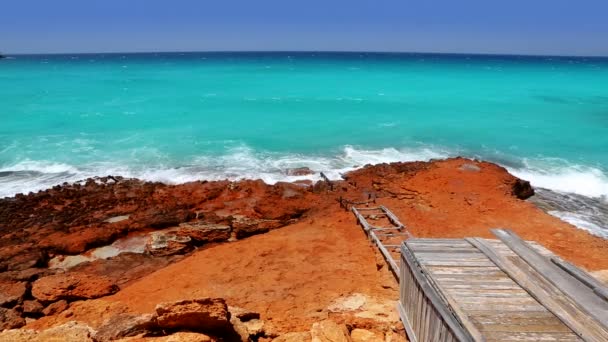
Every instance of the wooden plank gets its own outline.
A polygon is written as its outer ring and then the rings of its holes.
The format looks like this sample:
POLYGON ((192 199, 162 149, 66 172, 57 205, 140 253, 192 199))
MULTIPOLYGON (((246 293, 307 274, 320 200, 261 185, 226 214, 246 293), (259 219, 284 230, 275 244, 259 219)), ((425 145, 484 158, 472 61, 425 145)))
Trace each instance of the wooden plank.
POLYGON ((456 281, 454 282, 446 280, 447 281, 442 281, 441 286, 444 289, 449 289, 470 290, 474 291, 479 290, 517 290, 522 288, 513 281, 506 283, 502 283, 498 284, 494 283, 477 283, 471 284, 467 283, 463 283, 460 281, 456 281))
POLYGON ((411 239, 407 242, 411 242, 412 245, 438 246, 452 246, 469 247, 471 246, 466 240, 462 239, 438 239, 416 238, 411 239))
POLYGON ((605 300, 608 300, 608 288, 593 276, 581 269, 561 259, 553 256, 550 260, 555 264, 590 288, 600 297, 605 300))
POLYGON ((467 239, 490 258, 499 267, 550 311, 552 312, 559 318, 577 334, 586 340, 593 341, 608 341, 608 332, 596 321, 587 315, 580 311, 576 304, 556 287, 539 274, 530 266, 522 260, 518 258, 512 258, 506 257, 495 250, 486 240, 478 238, 467 239))
POLYGON ((508 230, 494 229, 493 233, 542 276, 558 288, 578 305, 581 310, 594 318, 604 329, 608 335, 608 302, 601 299, 593 290, 576 278, 553 263, 545 257, 539 254, 514 233, 508 230))
POLYGON ((475 328, 473 331, 464 329, 452 314, 447 307, 442 301, 434 288, 429 284, 428 280, 420 270, 411 251, 409 250, 406 242, 401 246, 403 267, 408 267, 422 290, 433 306, 437 311, 454 336, 461 341, 466 341, 481 340, 479 331, 475 328))
POLYGON ((555 333, 545 332, 536 333, 534 332, 492 332, 487 334, 487 341, 498 341, 502 342, 515 341, 554 341, 558 342, 563 341, 581 341, 575 334, 570 333, 554 332, 555 333))
POLYGON ((428 270, 434 275, 479 275, 502 276, 506 276, 504 272, 495 266, 489 267, 480 266, 476 267, 460 267, 438 266, 427 266, 428 270))
POLYGON ((442 253, 426 252, 420 251, 415 253, 416 259, 421 259, 440 260, 445 259, 468 260, 472 260, 479 261, 488 260, 486 256, 481 253, 460 253, 446 252, 442 253))
POLYGON ((493 265, 492 261, 487 260, 479 261, 474 260, 470 261, 464 260, 460 261, 442 260, 422 260, 421 263, 425 265, 432 266, 471 266, 488 267, 493 265))
POLYGON ((514 290, 510 289, 471 289, 446 288, 445 290, 450 292, 453 296, 466 297, 480 297, 504 298, 508 298, 531 297, 526 291, 518 289, 514 290))

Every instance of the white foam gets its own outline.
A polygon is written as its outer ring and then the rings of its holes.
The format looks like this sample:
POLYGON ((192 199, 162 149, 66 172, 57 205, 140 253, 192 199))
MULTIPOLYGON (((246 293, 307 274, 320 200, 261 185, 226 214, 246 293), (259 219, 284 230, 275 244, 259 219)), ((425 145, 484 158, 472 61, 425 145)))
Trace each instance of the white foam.
MULTIPOLYGON (((0 198, 41 190, 66 182, 71 183, 91 177, 110 175, 176 184, 200 180, 223 180, 260 179, 269 184, 274 184, 281 181, 293 182, 300 180, 308 180, 315 181, 320 179, 319 172, 323 172, 331 179, 340 179, 343 173, 357 169, 365 165, 403 161, 423 161, 454 156, 454 152, 428 146, 400 149, 393 148, 373 149, 362 149, 347 145, 333 156, 276 153, 255 151, 247 146, 241 145, 229 150, 223 155, 200 156, 180 167, 164 165, 160 161, 171 164, 167 157, 153 149, 145 149, 144 161, 157 161, 157 165, 126 165, 116 161, 99 162, 79 167, 59 162, 25 160, 11 165, 0 167, 0 172, 10 172, 0 177, 0 198), (287 175, 286 169, 308 167, 314 174, 299 176, 287 175)), ((510 172, 520 178, 528 180, 536 187, 546 188, 554 191, 574 193, 589 197, 600 198, 608 198, 608 176, 597 168, 570 164, 562 159, 540 159, 524 160, 521 168, 507 167, 510 172)), ((553 214, 583 229, 591 231, 602 236, 607 231, 577 214, 562 212, 553 214)))
POLYGON ((608 239, 608 230, 599 226, 591 221, 587 215, 579 213, 568 212, 558 211, 549 211, 549 215, 550 214, 559 218, 564 221, 569 223, 579 228, 587 231, 592 234, 603 238, 608 239))
POLYGON ((574 193, 589 197, 608 197, 608 176, 600 170, 596 168, 578 165, 569 165, 562 161, 558 163, 546 163, 544 169, 538 161, 535 166, 531 161, 525 161, 526 168, 508 168, 509 172, 522 179, 530 181, 533 186, 546 188, 551 190, 563 192, 574 193))

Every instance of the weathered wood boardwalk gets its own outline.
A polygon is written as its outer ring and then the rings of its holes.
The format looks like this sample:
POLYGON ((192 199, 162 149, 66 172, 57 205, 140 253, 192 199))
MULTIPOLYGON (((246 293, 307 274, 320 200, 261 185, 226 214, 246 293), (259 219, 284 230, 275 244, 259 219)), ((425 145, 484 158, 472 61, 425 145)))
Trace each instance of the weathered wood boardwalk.
POLYGON ((399 311, 411 341, 416 341, 598 341, 608 341, 608 302, 604 296, 606 288, 583 271, 565 262, 537 243, 527 243, 509 231, 495 230, 498 240, 476 238, 462 239, 409 239, 403 243, 401 248, 400 293, 399 311))
POLYGON ((415 238, 391 211, 383 206, 368 208, 350 207, 359 223, 383 255, 394 274, 400 279, 400 298, 398 309, 410 340, 414 342, 442 341, 608 341, 608 288, 584 271, 564 261, 539 244, 524 241, 508 230, 491 230, 499 239, 468 238, 464 239, 427 239, 415 238))

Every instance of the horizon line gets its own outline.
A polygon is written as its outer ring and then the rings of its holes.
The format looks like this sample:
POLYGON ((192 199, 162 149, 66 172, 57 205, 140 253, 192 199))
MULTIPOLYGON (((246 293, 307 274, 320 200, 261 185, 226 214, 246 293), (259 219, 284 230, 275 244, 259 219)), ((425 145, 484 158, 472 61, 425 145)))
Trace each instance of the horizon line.
POLYGON ((158 50, 156 51, 110 51, 88 52, 45 52, 23 53, 2 53, 0 50, 0 55, 7 56, 25 56, 48 55, 82 55, 105 54, 143 54, 166 53, 260 53, 348 53, 357 54, 357 53, 380 54, 404 54, 439 55, 485 56, 499 56, 522 57, 540 57, 563 58, 608 58, 608 55, 574 55, 566 54, 562 55, 556 54, 537 54, 515 53, 497 53, 475 52, 440 52, 418 51, 393 51, 371 50, 170 50, 164 51, 158 50))

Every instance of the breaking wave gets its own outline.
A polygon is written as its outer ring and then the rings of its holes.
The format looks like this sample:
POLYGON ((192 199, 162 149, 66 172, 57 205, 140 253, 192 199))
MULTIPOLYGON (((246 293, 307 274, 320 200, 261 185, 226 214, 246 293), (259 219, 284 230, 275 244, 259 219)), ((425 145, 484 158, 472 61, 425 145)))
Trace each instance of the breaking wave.
MULTIPOLYGON (((461 153, 441 149, 436 147, 363 149, 350 146, 345 146, 332 155, 314 155, 261 152, 242 145, 230 149, 222 155, 199 156, 179 166, 155 165, 131 165, 114 161, 96 162, 82 166, 46 161, 23 160, 17 163, 0 167, 0 198, 41 190, 66 182, 70 183, 91 177, 110 175, 176 184, 199 180, 221 180, 260 179, 270 184, 282 181, 310 180, 315 181, 320 179, 319 172, 323 171, 330 179, 339 179, 343 173, 359 168, 367 164, 373 164, 402 161, 426 161, 431 159, 451 157, 461 153), (288 175, 288 169, 306 167, 312 170, 314 174, 299 176, 288 175)), ((570 164, 563 160, 551 159, 524 159, 515 162, 495 161, 501 164, 510 164, 505 166, 511 173, 520 178, 528 180, 536 187, 546 189, 557 194, 574 194, 595 200, 591 202, 587 202, 579 208, 570 206, 566 209, 548 210, 549 213, 599 236, 608 237, 608 227, 602 226, 604 222, 608 222, 608 217, 598 219, 596 214, 604 211, 591 211, 595 215, 589 215, 589 203, 606 208, 608 201, 608 175, 599 168, 570 164)), ((493 160, 489 157, 484 159, 493 160)))

